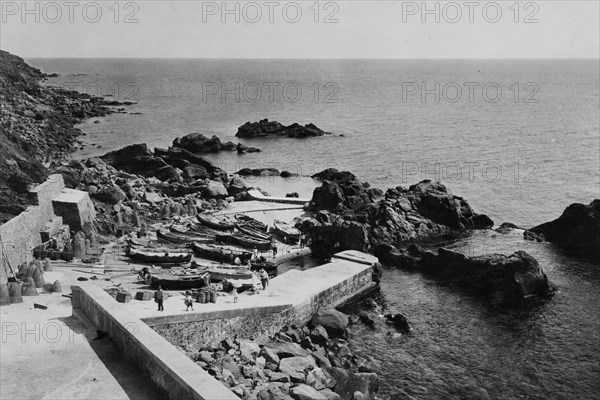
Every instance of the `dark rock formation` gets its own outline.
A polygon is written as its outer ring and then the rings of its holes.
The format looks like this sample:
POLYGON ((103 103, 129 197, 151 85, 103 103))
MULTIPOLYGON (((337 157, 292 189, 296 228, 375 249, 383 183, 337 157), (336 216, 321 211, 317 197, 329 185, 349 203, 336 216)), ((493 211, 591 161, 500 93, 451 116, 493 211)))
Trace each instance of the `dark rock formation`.
POLYGON ((392 324, 395 328, 404 333, 409 333, 412 329, 408 320, 403 314, 399 313, 396 314, 386 314, 385 317, 388 322, 392 324))
POLYGON ((451 194, 444 185, 426 180, 408 188, 398 187, 389 189, 384 193, 379 189, 371 188, 369 184, 360 182, 351 172, 328 169, 312 176, 323 181, 322 185, 314 190, 310 208, 316 212, 315 221, 301 222, 296 226, 309 235, 314 256, 326 258, 335 252, 350 249, 364 251, 369 251, 382 244, 397 245, 438 237, 449 233, 462 231, 468 228, 488 228, 494 224, 486 215, 476 214, 465 199, 451 194))
POLYGON ((553 293, 553 288, 549 283, 547 277, 536 260, 524 251, 519 251, 509 256, 498 254, 493 254, 476 257, 469 257, 461 253, 442 248, 438 249, 438 254, 423 250, 415 246, 405 252, 389 251, 381 247, 378 248, 380 259, 386 263, 408 269, 416 269, 445 282, 452 282, 463 286, 469 290, 486 297, 494 304, 509 306, 519 304, 524 300, 533 297, 542 297, 553 293))
POLYGON ((146 177, 154 177, 165 182, 181 182, 208 178, 227 182, 227 174, 211 162, 184 149, 176 147, 170 148, 166 150, 157 148, 153 154, 145 144, 134 144, 116 151, 110 152, 102 156, 102 160, 112 167, 125 172, 146 177))
POLYGON ((280 173, 277 169, 273 168, 260 168, 256 169, 244 168, 235 173, 241 176, 278 176, 281 174, 280 173))
POLYGON ((184 149, 192 153, 217 153, 221 151, 233 151, 237 150, 238 154, 242 154, 248 152, 257 152, 261 149, 251 148, 240 143, 236 144, 230 141, 223 143, 217 136, 213 135, 210 139, 199 133, 190 133, 190 134, 174 140, 172 146, 175 147, 184 149))
POLYGON ((576 203, 568 206, 560 217, 553 221, 542 224, 530 229, 523 234, 526 239, 539 241, 544 240, 553 243, 571 253, 592 257, 599 261, 600 257, 600 199, 595 199, 588 205, 576 203))
POLYGON ((324 327, 329 335, 338 336, 342 336, 345 334, 348 323, 348 316, 334 309, 324 309, 318 311, 311 320, 311 325, 314 327, 320 326, 324 327))
POLYGON ((331 133, 323 131, 311 123, 304 126, 302 126, 296 123, 288 126, 283 125, 275 121, 269 121, 268 119, 264 119, 257 122, 247 122, 238 128, 238 132, 236 133, 236 137, 246 138, 263 137, 273 136, 295 138, 302 138, 320 136, 331 133))

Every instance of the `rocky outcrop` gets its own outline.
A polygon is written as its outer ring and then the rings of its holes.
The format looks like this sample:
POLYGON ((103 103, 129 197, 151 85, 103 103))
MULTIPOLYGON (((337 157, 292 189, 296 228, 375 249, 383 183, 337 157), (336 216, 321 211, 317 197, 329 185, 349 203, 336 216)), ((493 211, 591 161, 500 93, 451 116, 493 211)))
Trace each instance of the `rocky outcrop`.
POLYGON ((146 144, 134 144, 106 154, 100 157, 105 163, 118 170, 148 178, 153 177, 165 182, 189 182, 206 178, 227 182, 227 174, 211 162, 184 149, 175 147, 167 149, 155 149, 154 154, 149 150, 146 144))
POLYGON ((251 148, 240 143, 236 144, 230 141, 224 143, 214 134, 210 139, 199 133, 190 133, 190 134, 174 140, 172 146, 175 147, 184 149, 192 153, 217 153, 223 151, 237 151, 239 155, 248 152, 257 152, 261 149, 251 148))
POLYGON ((323 131, 311 123, 302 126, 296 123, 287 126, 275 121, 269 121, 268 119, 264 119, 257 122, 247 122, 238 128, 238 132, 236 133, 236 137, 244 138, 267 137, 271 136, 295 138, 302 138, 326 135, 331 133, 323 131))
POLYGON ((600 199, 595 199, 588 205, 576 203, 568 206, 560 217, 553 221, 539 225, 524 232, 524 237, 529 240, 548 241, 569 252, 578 255, 582 255, 592 257, 597 260, 600 260, 600 199))
POLYGON ((240 170, 235 173, 241 176, 278 176, 281 174, 280 173, 277 169, 273 168, 260 168, 256 169, 244 168, 240 170))
POLYGON ((520 304, 526 299, 550 295, 554 290, 546 275, 535 259, 524 251, 519 251, 508 256, 500 254, 493 254, 475 257, 469 257, 463 254, 443 248, 439 249, 437 254, 414 246, 403 252, 380 246, 375 253, 381 260, 387 264, 411 270, 417 270, 445 282, 452 282, 460 285, 473 292, 485 297, 493 304, 508 306, 520 304))
POLYGON ((103 105, 103 99, 72 91, 43 86, 39 83, 46 75, 36 68, 30 66, 20 58, 7 52, 0 50, 0 222, 20 213, 29 205, 28 187, 37 183, 42 183, 68 156, 74 149, 82 132, 74 126, 86 118, 111 114, 113 111, 103 105))
POLYGON ((446 234, 463 231, 468 228, 474 229, 491 227, 494 223, 487 216, 475 213, 466 200, 449 192, 444 185, 426 180, 408 188, 398 187, 389 189, 385 192, 359 181, 351 172, 328 169, 312 176, 323 181, 322 185, 314 190, 310 206, 311 210, 316 212, 315 219, 300 221, 297 227, 310 236, 312 253, 318 257, 325 258, 338 251, 346 250, 373 251, 376 246, 386 244, 397 246, 416 241, 436 238, 446 234))

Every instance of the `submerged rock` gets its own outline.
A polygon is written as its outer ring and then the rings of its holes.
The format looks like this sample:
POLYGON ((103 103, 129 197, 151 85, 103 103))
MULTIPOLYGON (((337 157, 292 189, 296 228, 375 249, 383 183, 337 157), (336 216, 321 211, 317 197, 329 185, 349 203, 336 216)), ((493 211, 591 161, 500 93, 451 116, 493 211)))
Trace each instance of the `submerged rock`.
POLYGON ((588 205, 576 203, 572 204, 566 208, 561 216, 553 221, 542 224, 525 231, 524 235, 525 239, 541 241, 544 240, 553 243, 569 252, 581 255, 590 256, 600 260, 600 199, 595 199, 588 205))

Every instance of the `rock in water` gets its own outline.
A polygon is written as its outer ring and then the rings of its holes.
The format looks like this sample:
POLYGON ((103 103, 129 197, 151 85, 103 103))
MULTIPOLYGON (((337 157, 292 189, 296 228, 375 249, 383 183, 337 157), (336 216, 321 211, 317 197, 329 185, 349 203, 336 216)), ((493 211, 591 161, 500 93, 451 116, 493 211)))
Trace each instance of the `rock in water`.
POLYGON ((238 128, 238 131, 235 136, 243 138, 262 137, 274 136, 294 138, 304 138, 308 137, 321 136, 329 133, 322 130, 317 127, 312 123, 302 126, 296 123, 288 126, 285 126, 275 121, 269 121, 268 119, 264 119, 256 123, 247 122, 238 128))
POLYGON ((348 319, 347 315, 338 311, 334 309, 326 309, 324 310, 320 310, 312 317, 311 322, 312 327, 323 326, 331 336, 341 336, 345 335, 348 324, 348 319))
POLYGON ((52 291, 58 293, 62 292, 62 289, 61 284, 59 280, 55 280, 57 281, 54 281, 52 291))
POLYGON ((524 235, 526 239, 534 238, 542 236, 548 241, 572 253, 580 255, 590 256, 600 260, 600 199, 595 199, 589 205, 585 205, 576 203, 567 207, 559 218, 553 221, 539 225, 525 232, 524 235))
POLYGON ((498 254, 494 254, 475 257, 469 257, 463 254, 446 249, 440 248, 437 255, 427 251, 418 262, 418 268, 427 273, 439 279, 455 282, 486 296, 495 304, 508 305, 518 304, 529 297, 538 296, 544 296, 550 294, 553 290, 545 274, 535 259, 524 251, 519 251, 509 256, 498 254))
POLYGON ((388 321, 394 325, 397 329, 404 333, 407 333, 411 331, 411 327, 408 320, 403 314, 399 313, 397 314, 386 314, 385 317, 388 321))

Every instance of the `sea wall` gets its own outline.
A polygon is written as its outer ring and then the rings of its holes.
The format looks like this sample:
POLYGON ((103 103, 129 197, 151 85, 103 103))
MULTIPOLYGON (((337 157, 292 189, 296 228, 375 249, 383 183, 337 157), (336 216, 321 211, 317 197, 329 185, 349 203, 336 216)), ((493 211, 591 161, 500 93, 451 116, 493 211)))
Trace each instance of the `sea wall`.
POLYGON ((0 246, 0 252, 5 253, 0 257, 2 264, 0 271, 0 283, 5 283, 7 278, 9 269, 5 259, 7 259, 13 269, 17 269, 19 264, 32 260, 32 252, 33 248, 41 244, 41 236, 40 232, 47 222, 55 216, 52 203, 52 199, 59 195, 65 187, 64 181, 62 175, 56 174, 50 176, 45 182, 32 189, 30 193, 34 198, 35 206, 30 206, 23 212, 0 226, 0 236, 2 240, 3 246, 0 246))
MULTIPOLYGON (((178 316, 149 318, 143 320, 162 336, 174 345, 188 351, 195 351, 205 346, 215 346, 226 338, 237 337, 241 339, 256 339, 262 336, 269 336, 281 330, 284 326, 294 324, 301 326, 307 324, 319 308, 333 308, 377 286, 372 280, 373 266, 368 266, 359 272, 352 274, 342 281, 326 288, 288 305, 279 310, 267 312, 261 308, 232 310, 225 315, 207 313, 186 315, 186 321, 180 321, 178 316)), ((291 282, 295 280, 300 281, 300 276, 310 271, 299 271, 291 270, 282 275, 291 282)))
POLYGON ((108 333, 108 335, 122 353, 124 357, 138 366, 142 371, 146 371, 157 386, 164 390, 170 399, 185 400, 189 399, 210 400, 238 400, 235 395, 168 342, 99 287, 91 283, 71 287, 73 309, 84 313, 95 325, 98 329, 108 333))

